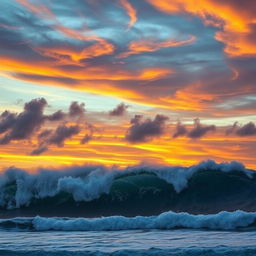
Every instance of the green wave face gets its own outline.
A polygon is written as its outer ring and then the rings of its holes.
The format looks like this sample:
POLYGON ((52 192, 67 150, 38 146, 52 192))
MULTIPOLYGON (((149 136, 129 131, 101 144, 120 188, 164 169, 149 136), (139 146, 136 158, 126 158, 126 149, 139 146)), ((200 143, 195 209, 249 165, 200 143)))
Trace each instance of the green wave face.
MULTIPOLYGON (((133 216, 138 215, 155 215, 170 210, 179 212, 182 211, 193 213, 215 213, 224 210, 231 211, 239 209, 249 211, 256 211, 256 177, 250 178, 241 172, 232 172, 226 173, 218 170, 214 171, 203 170, 194 173, 188 181, 187 187, 179 193, 176 192, 173 185, 160 178, 154 173, 150 172, 130 173, 126 175, 115 177, 110 188, 109 193, 104 193, 98 198, 87 202, 83 201, 74 201, 72 193, 61 192, 54 196, 41 199, 37 198, 33 198, 29 205, 14 209, 7 210, 3 206, 0 211, 0 216, 33 216, 37 215, 46 216, 72 216, 76 217, 81 216, 90 217, 94 216, 115 215, 133 216)), ((17 188, 16 183, 11 183, 6 186, 4 192, 6 198, 14 198, 17 188)))

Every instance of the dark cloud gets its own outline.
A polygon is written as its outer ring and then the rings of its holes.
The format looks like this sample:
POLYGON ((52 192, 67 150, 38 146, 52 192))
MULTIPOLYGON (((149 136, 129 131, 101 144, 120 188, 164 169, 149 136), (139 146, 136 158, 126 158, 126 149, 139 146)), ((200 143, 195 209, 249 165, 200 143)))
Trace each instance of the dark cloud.
POLYGON ((144 121, 142 120, 142 116, 140 115, 135 115, 135 117, 131 119, 130 124, 131 122, 131 126, 128 130, 125 139, 131 143, 135 143, 146 142, 155 137, 157 137, 163 134, 165 129, 165 123, 168 119, 168 117, 163 115, 156 115, 153 121, 149 118, 144 121))
POLYGON ((1 115, 0 118, 0 133, 4 133, 5 132, 10 128, 12 127, 12 126, 15 122, 17 115, 8 111, 4 111, 1 115))
POLYGON ((75 101, 76 102, 72 102, 69 108, 69 116, 72 117, 79 117, 79 118, 84 116, 85 114, 85 104, 83 103, 79 104, 79 103, 75 101))
POLYGON ((32 155, 39 155, 43 153, 48 150, 48 147, 43 146, 38 148, 37 148, 30 153, 32 155))
POLYGON ((225 134, 228 135, 232 134, 236 129, 238 126, 238 122, 235 122, 231 127, 227 128, 225 134))
POLYGON ((70 104, 68 113, 66 113, 61 110, 59 110, 52 114, 47 116, 47 119, 50 121, 61 121, 70 118, 80 118, 84 117, 86 111, 85 108, 85 104, 83 103, 79 103, 75 101, 70 104))
MULTIPOLYGON (((48 129, 43 131, 37 136, 38 142, 38 147, 30 153, 32 154, 30 155, 39 155, 43 153, 48 150, 50 145, 55 145, 59 147, 63 147, 65 142, 65 140, 72 138, 73 136, 78 134, 82 129, 79 125, 68 126, 65 124, 63 124, 58 126, 55 130, 48 130, 48 129)), ((88 131, 80 141, 81 144, 85 144, 92 140, 94 131, 97 130, 96 127, 91 124, 87 123, 86 122, 85 129, 88 131)))
POLYGON ((44 130, 38 134, 37 138, 38 142, 38 144, 37 148, 30 153, 32 155, 39 155, 43 153, 48 150, 49 139, 51 135, 53 132, 53 130, 47 129, 45 130, 44 130))
POLYGON ((114 109, 109 112, 109 115, 112 116, 123 116, 126 112, 129 106, 124 104, 125 103, 119 103, 121 104, 117 105, 114 109))
POLYGON ((45 130, 41 132, 38 136, 38 147, 30 153, 32 154, 30 155, 39 155, 43 153, 48 150, 50 145, 55 145, 59 147, 63 147, 65 143, 66 140, 71 138, 75 135, 79 133, 81 129, 79 125, 68 126, 65 124, 63 124, 58 126, 55 130, 56 131, 50 130, 45 130))
POLYGON ((45 138, 49 137, 50 135, 53 131, 54 130, 47 130, 49 129, 45 130, 38 134, 38 138, 39 140, 43 140, 45 138))
POLYGON ((200 118, 199 120, 198 118, 194 120, 194 128, 191 130, 189 132, 187 136, 190 138, 195 139, 201 138, 202 137, 207 133, 211 131, 215 131, 216 130, 216 126, 215 125, 211 125, 207 126, 208 125, 202 125, 200 122, 200 118))
POLYGON ((0 140, 0 144, 7 144, 13 140, 18 140, 29 139, 34 133, 36 131, 40 129, 45 120, 45 115, 44 117, 43 112, 47 104, 46 100, 43 98, 35 99, 25 104, 23 112, 17 115, 15 115, 7 111, 6 111, 1 115, 0 126, 1 132, 7 132, 0 140))
POLYGON ((47 117, 49 121, 59 121, 63 120, 66 116, 66 114, 61 110, 60 110, 56 111, 56 112, 52 114, 47 117))
POLYGON ((98 130, 95 126, 89 123, 87 123, 86 126, 87 131, 88 131, 86 135, 85 133, 85 135, 80 142, 82 143, 80 144, 85 144, 92 140, 93 139, 93 135, 96 130, 98 130))
POLYGON ((251 122, 248 123, 241 127, 236 130, 236 134, 239 136, 249 136, 256 135, 256 127, 255 123, 251 122))
POLYGON ((58 146, 59 147, 63 147, 64 145, 65 140, 72 137, 73 136, 79 133, 81 129, 80 128, 78 125, 70 126, 66 126, 65 124, 57 127, 54 133, 50 138, 49 140, 49 144, 54 144, 58 146))
POLYGON ((81 143, 81 144, 85 144, 92 140, 93 136, 89 134, 87 134, 82 138, 81 143))
POLYGON ((186 135, 188 131, 187 130, 186 126, 184 124, 183 126, 181 122, 178 122, 176 126, 176 130, 172 137, 174 138, 178 138, 177 137, 186 135))
POLYGON ((242 137, 245 136, 249 136, 256 135, 256 127, 255 123, 251 122, 248 123, 242 126, 237 123, 239 122, 235 122, 232 126, 226 129, 226 135, 233 134, 235 134, 242 137))
MULTIPOLYGON (((67 113, 59 110, 49 115, 45 115, 44 112, 47 102, 43 97, 38 99, 34 99, 24 104, 24 110, 18 114, 5 110, 0 116, 0 134, 3 134, 0 140, 0 144, 7 144, 14 140, 29 140, 33 136, 37 134, 37 148, 31 152, 31 155, 38 155, 48 150, 49 145, 56 145, 59 147, 64 146, 65 140, 80 132, 80 127, 78 124, 80 122, 80 118, 84 116, 85 111, 83 103, 79 104, 78 102, 72 102, 67 113), (46 129, 40 132, 41 128, 44 126, 46 121, 53 122, 54 127, 59 126, 55 129, 46 129), (58 122, 63 122, 74 121, 74 118, 78 118, 76 121, 77 125, 69 126, 63 124, 59 125, 58 122)), ((87 127, 89 132, 87 137, 83 138, 83 144, 90 139, 92 139, 93 131, 92 125, 87 127)))

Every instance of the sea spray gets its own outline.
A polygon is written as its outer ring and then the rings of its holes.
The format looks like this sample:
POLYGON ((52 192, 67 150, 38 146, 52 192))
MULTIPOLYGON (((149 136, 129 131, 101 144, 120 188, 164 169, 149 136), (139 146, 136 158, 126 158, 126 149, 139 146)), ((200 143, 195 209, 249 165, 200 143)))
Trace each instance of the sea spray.
MULTIPOLYGON (((244 175, 244 179, 253 181, 255 177, 254 172, 246 169, 243 165, 237 162, 225 163, 218 164, 213 161, 206 161, 197 165, 189 167, 168 167, 136 166, 121 170, 115 169, 109 170, 101 166, 90 166, 69 168, 61 171, 51 170, 40 170, 35 174, 31 174, 23 170, 12 168, 7 170, 0 175, 0 207, 8 209, 19 208, 25 206, 29 206, 32 201, 48 198, 52 198, 63 193, 70 194, 75 202, 89 202, 99 198, 103 195, 109 194, 113 185, 117 179, 131 175, 139 175, 146 173, 154 175, 163 180, 172 186, 176 193, 180 193, 188 187, 188 183, 197 172, 208 172, 213 173, 220 172, 230 174, 235 173, 244 175)), ((142 186, 140 191, 144 191, 142 186)), ((135 187, 139 185, 135 184, 135 187)))
POLYGON ((167 230, 180 228, 199 229, 222 230, 235 230, 243 228, 247 228, 256 229, 256 213, 240 211, 239 210, 234 212, 226 212, 224 211, 217 214, 199 215, 188 214, 184 212, 180 213, 170 212, 165 212, 157 216, 151 216, 147 217, 139 216, 133 217, 115 216, 96 218, 57 218, 59 217, 46 218, 42 217, 26 218, 0 219, 0 229, 15 229, 24 230, 45 231, 49 230, 62 231, 109 231, 132 230, 153 230, 151 229, 167 230))

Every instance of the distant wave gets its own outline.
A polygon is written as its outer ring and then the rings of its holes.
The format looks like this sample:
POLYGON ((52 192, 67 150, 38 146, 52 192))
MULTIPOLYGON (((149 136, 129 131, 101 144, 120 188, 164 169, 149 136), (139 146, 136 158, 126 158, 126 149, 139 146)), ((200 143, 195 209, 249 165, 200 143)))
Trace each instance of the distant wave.
POLYGON ((37 216, 33 218, 22 218, 4 219, 0 220, 0 229, 12 230, 22 230, 45 231, 51 230, 60 231, 109 231, 132 230, 168 229, 167 230, 180 228, 199 229, 222 230, 234 230, 244 228, 256 229, 256 213, 244 212, 245 211, 225 212, 224 211, 217 214, 200 215, 196 215, 185 213, 166 212, 156 216, 145 217, 141 216, 133 217, 116 216, 96 218, 62 218, 58 217, 46 218, 37 216))
POLYGON ((109 169, 99 166, 91 166, 72 168, 60 171, 42 170, 35 174, 30 174, 23 170, 12 168, 5 171, 0 177, 0 217, 21 216, 71 216, 75 217, 109 215, 118 214, 128 216, 160 214, 158 213, 169 210, 196 213, 214 213, 224 210, 232 211, 239 209, 247 211, 256 211, 256 175, 254 171, 246 169, 241 163, 235 162, 218 164, 213 161, 207 161, 191 167, 163 167, 141 166, 132 167, 122 170, 109 169))
POLYGON ((154 255, 163 256, 256 256, 256 248, 212 248, 196 249, 176 250, 168 249, 164 250, 151 248, 147 250, 122 250, 110 253, 101 252, 95 251, 97 252, 92 252, 88 251, 84 252, 78 252, 60 251, 56 252, 42 251, 25 251, 21 252, 7 251, 0 251, 0 256, 127 256, 131 255, 136 256, 156 256, 154 255))

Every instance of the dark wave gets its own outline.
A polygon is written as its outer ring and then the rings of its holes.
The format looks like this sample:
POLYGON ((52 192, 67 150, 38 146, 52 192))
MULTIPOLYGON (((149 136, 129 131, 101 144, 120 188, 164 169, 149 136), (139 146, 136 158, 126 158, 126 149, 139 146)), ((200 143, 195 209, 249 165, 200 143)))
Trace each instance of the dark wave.
POLYGON ((256 177, 255 172, 244 168, 241 164, 234 162, 227 164, 217 164, 211 160, 189 168, 177 167, 160 167, 162 168, 140 166, 123 170, 108 170, 101 167, 82 167, 71 170, 58 171, 48 171, 44 170, 34 175, 30 174, 21 170, 13 169, 7 170, 0 178, 0 218, 8 218, 18 216, 34 216, 38 215, 48 217, 54 216, 79 217, 89 217, 119 215, 126 216, 134 216, 141 215, 145 216, 156 215, 169 210, 177 212, 200 213, 204 214, 238 210, 251 211, 256 211, 256 177))

